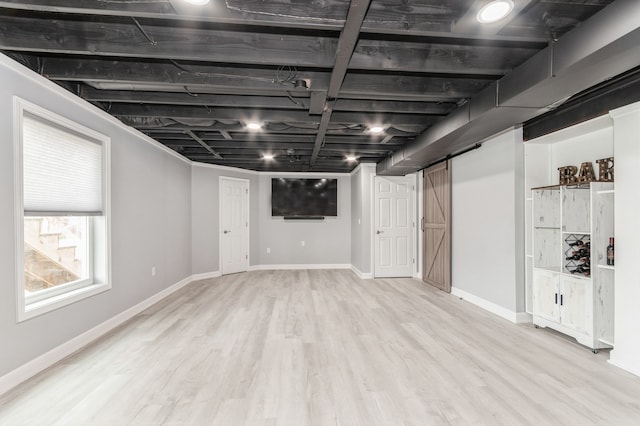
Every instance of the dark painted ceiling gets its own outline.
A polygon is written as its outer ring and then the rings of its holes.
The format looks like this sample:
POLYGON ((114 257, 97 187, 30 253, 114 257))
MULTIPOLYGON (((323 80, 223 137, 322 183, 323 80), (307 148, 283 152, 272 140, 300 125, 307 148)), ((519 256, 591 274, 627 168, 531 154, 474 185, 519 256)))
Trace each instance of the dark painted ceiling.
POLYGON ((181 154, 194 161, 257 170, 329 172, 348 172, 359 162, 379 162, 407 144, 485 88, 602 9, 614 0, 515 0, 515 12, 498 23, 484 26, 475 20, 476 12, 489 0, 213 0, 203 6, 190 5, 180 0, 36 0, 28 1, 0 1, 0 50, 22 63, 181 154), (261 130, 246 129, 249 121, 261 122, 261 130), (385 129, 380 135, 370 132, 375 125, 385 129), (273 161, 263 160, 263 154, 275 154, 273 161), (356 156, 357 162, 345 161, 347 155, 356 156))

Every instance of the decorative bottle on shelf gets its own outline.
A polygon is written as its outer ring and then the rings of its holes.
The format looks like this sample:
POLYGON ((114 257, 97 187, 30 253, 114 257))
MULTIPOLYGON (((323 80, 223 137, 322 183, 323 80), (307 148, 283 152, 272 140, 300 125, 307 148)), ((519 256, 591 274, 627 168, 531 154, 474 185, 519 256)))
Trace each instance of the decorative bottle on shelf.
POLYGON ((607 265, 613 266, 614 264, 614 237, 610 237, 609 240, 609 245, 608 245, 606 250, 607 256, 607 265))

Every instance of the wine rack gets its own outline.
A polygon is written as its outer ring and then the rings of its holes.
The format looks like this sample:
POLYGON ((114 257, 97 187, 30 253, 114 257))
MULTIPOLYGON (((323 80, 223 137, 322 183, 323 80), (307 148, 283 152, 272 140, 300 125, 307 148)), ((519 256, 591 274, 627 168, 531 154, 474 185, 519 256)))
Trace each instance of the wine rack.
POLYGON ((580 276, 589 277, 591 276, 591 248, 590 235, 586 234, 566 234, 564 241, 565 272, 580 276))
POLYGON ((533 256, 532 285, 532 307, 533 323, 540 327, 549 327, 573 337, 579 342, 595 351, 612 346, 613 334, 614 266, 606 266, 606 249, 609 237, 614 236, 614 201, 613 182, 593 182, 588 184, 534 188, 532 195, 532 250, 533 256))

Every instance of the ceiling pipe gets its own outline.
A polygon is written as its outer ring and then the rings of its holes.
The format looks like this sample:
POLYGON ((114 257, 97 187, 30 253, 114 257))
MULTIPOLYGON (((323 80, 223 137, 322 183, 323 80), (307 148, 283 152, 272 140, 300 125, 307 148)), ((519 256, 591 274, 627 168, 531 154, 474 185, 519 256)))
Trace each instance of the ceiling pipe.
POLYGON ((467 148, 497 133, 535 117, 556 107, 573 95, 640 65, 640 2, 636 0, 616 0, 586 22, 543 50, 514 70, 489 86, 462 106, 418 136, 412 143, 397 151, 377 165, 377 175, 403 175, 417 171, 425 165, 467 148))

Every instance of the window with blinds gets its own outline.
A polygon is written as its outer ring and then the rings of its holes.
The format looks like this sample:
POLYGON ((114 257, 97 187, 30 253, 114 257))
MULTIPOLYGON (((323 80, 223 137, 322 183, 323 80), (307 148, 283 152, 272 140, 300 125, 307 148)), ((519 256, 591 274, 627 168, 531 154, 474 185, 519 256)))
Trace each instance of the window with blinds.
POLYGON ((24 206, 25 214, 39 215, 43 213, 60 214, 66 213, 92 215, 101 215, 103 201, 102 143, 59 126, 43 118, 27 113, 23 119, 23 164, 24 206))
POLYGON ((111 288, 108 279, 108 192, 108 172, 109 138, 32 104, 16 98, 16 116, 19 132, 17 144, 18 159, 17 169, 22 171, 19 181, 22 195, 21 215, 23 219, 22 240, 24 254, 20 271, 19 303, 22 307, 18 320, 30 318, 111 288))

